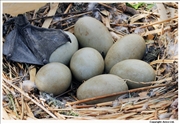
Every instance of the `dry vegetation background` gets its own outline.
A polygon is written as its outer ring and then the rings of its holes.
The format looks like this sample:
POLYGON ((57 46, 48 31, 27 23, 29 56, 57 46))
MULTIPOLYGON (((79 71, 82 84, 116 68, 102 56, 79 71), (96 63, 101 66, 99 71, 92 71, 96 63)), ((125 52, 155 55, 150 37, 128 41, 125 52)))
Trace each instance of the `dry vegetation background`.
MULTIPOLYGON (((151 86, 130 90, 126 92, 119 93, 120 97, 113 101, 91 105, 85 105, 83 100, 77 100, 75 93, 78 86, 77 82, 72 82, 71 87, 64 93, 56 97, 49 94, 41 93, 36 89, 32 83, 36 72, 39 70, 40 66, 11 62, 7 61, 3 55, 2 90, 2 95, 3 99, 2 104, 2 120, 25 120, 48 119, 71 120, 104 120, 108 119, 129 120, 178 120, 178 39, 178 3, 174 2, 166 2, 164 3, 146 3, 142 4, 138 3, 132 4, 134 8, 130 7, 125 3, 48 3, 40 8, 25 13, 31 24, 41 27, 61 29, 65 31, 69 31, 73 33, 74 23, 81 17, 87 15, 95 18, 101 21, 109 30, 115 41, 127 34, 137 33, 144 37, 147 47, 146 56, 142 59, 147 62, 153 67, 156 72, 156 81, 151 82, 151 86)), ((3 23, 16 15, 3 13, 3 23)), ((5 37, 13 28, 13 26, 9 26, 3 37, 3 42, 5 42, 5 37)), ((91 99, 87 99, 86 101, 93 100, 91 99)))

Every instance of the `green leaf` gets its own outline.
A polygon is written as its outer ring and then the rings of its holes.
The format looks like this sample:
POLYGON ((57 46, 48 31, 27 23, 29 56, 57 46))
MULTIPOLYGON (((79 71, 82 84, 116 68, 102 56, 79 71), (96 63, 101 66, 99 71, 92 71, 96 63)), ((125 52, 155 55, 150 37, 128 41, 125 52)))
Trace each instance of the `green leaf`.
POLYGON ((147 5, 146 9, 150 10, 155 4, 147 4, 147 5))
POLYGON ((126 5, 133 8, 137 10, 138 8, 144 5, 144 2, 138 2, 140 3, 134 4, 126 3, 126 5))

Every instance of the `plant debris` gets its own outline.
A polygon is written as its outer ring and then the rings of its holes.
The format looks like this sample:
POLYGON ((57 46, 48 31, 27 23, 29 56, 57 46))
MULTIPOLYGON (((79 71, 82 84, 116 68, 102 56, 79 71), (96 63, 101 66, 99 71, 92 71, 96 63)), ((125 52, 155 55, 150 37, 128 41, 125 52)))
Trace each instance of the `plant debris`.
MULTIPOLYGON (((37 65, 33 65, 26 63, 20 63, 8 61, 3 55, 2 90, 2 120, 35 120, 39 119, 68 120, 143 120, 178 120, 178 2, 165 2, 158 5, 155 3, 115 3, 89 3, 77 2, 71 3, 65 2, 67 3, 48 3, 37 10, 33 10, 25 13, 25 14, 32 25, 40 27, 46 27, 54 29, 59 29, 73 33, 74 25, 79 18, 85 16, 90 16, 95 18, 102 22, 107 27, 115 41, 120 38, 121 38, 127 34, 136 33, 140 34, 145 39, 147 48, 146 53, 144 56, 143 60, 150 64, 156 72, 156 81, 150 82, 151 86, 130 90, 118 93, 119 97, 113 101, 112 101, 90 105, 85 104, 84 102, 89 100, 102 98, 112 96, 118 94, 112 94, 79 101, 76 97, 76 90, 80 84, 76 81, 72 81, 71 87, 64 93, 58 96, 54 96, 51 94, 43 93, 37 90, 33 83, 35 74, 43 66, 37 65), (27 81, 31 81, 32 85, 26 85, 27 81), (162 7, 166 12, 162 14, 162 7), (36 69, 32 72, 32 68, 36 69)), ((2 43, 9 32, 13 30, 13 25, 9 25, 3 28, 3 38, 2 43)), ((14 16, 7 13, 3 13, 3 23, 5 23, 14 17, 14 16)))

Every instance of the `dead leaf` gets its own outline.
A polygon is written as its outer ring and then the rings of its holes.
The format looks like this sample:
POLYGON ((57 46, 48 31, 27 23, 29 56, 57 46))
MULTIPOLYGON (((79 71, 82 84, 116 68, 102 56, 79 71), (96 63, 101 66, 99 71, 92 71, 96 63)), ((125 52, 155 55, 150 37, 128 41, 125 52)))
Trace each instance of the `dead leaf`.
POLYGON ((99 12, 101 12, 102 15, 103 13, 103 15, 108 17, 109 16, 109 12, 105 10, 99 12))
POLYGON ((160 16, 160 21, 163 20, 164 20, 168 19, 166 10, 163 4, 161 3, 156 3, 157 8, 160 16))
POLYGON ((25 107, 27 111, 26 115, 27 113, 28 118, 36 119, 34 116, 34 115, 30 107, 29 108, 29 104, 27 102, 23 103, 25 104, 25 107))
POLYGON ((162 29, 155 29, 157 30, 148 31, 141 33, 141 36, 146 36, 152 34, 160 34, 162 31, 162 29))
POLYGON ((120 36, 112 31, 110 31, 110 33, 112 37, 114 40, 115 41, 116 41, 121 38, 120 36))
POLYGON ((139 93, 139 97, 146 97, 147 95, 147 91, 143 92, 141 92, 139 93))
POLYGON ((128 20, 130 20, 130 24, 132 24, 138 20, 148 16, 150 14, 137 14, 135 15, 128 20))
POLYGON ((155 35, 149 34, 147 38, 149 40, 153 40, 154 36, 155 35))
POLYGON ((36 73, 36 68, 31 66, 29 68, 30 81, 33 82, 34 82, 36 73))

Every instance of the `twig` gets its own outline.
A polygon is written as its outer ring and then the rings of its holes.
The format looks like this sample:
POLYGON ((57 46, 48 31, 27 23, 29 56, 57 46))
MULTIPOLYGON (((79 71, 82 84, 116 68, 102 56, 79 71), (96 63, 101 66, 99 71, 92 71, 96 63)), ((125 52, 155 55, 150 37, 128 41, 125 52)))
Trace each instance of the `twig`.
MULTIPOLYGON (((98 3, 101 5, 110 9, 114 10, 115 9, 103 3, 98 3)), ((121 13, 123 12, 121 11, 116 8, 116 12, 117 11, 121 13)))
POLYGON ((12 84, 12 82, 4 78, 3 77, 4 82, 5 82, 17 90, 23 95, 29 99, 34 103, 37 105, 46 112, 52 117, 56 119, 58 118, 50 112, 50 111, 45 108, 40 104, 30 97, 24 92, 19 88, 16 86, 12 84))
MULTIPOLYGON (((33 21, 42 19, 46 19, 51 18, 63 16, 72 15, 73 13, 73 15, 82 13, 82 12, 73 12, 69 13, 65 13, 55 14, 56 15, 42 17, 33 19, 29 19, 29 21, 33 21)), ((85 13, 90 12, 92 11, 83 11, 84 14, 85 13)))
POLYGON ((117 116, 119 117, 115 119, 122 120, 132 116, 136 114, 136 112, 130 112, 132 113, 121 115, 123 116, 117 116))
MULTIPOLYGON (((24 114, 24 107, 25 109, 24 102, 24 97, 21 93, 21 100, 22 104, 21 111, 22 111, 21 116, 21 120, 23 120, 24 114)), ((20 83, 21 88, 22 90, 22 83, 20 83)))
MULTIPOLYGON (((85 15, 85 14, 89 14, 93 12, 91 11, 87 11, 87 12, 79 14, 72 16, 61 19, 60 20, 53 23, 53 25, 59 22, 67 20, 73 18, 85 15)), ((73 26, 74 26, 74 25, 73 24, 73 26)), ((69 27, 68 26, 68 28, 69 28, 69 27)), ((67 29, 66 28, 66 30, 67 30, 67 29)))
POLYGON ((88 11, 88 12, 83 13, 72 16, 68 17, 65 18, 60 20, 61 21, 63 21, 68 20, 68 19, 77 17, 82 16, 86 14, 88 14, 92 13, 92 11, 88 11))
POLYGON ((170 21, 174 19, 178 18, 178 16, 174 16, 176 17, 170 18, 165 20, 152 23, 147 25, 141 26, 138 28, 143 28, 157 24, 159 24, 170 21))
POLYGON ((135 28, 137 27, 132 25, 126 24, 118 24, 110 23, 110 25, 114 26, 118 26, 127 27, 135 28))
POLYGON ((139 88, 125 91, 120 92, 106 95, 95 97, 85 99, 73 102, 69 103, 69 105, 73 105, 86 102, 95 100, 109 97, 120 95, 133 92, 141 91, 150 89, 155 88, 167 86, 169 84, 160 84, 162 85, 151 86, 139 88))
POLYGON ((72 6, 72 4, 71 2, 65 11, 64 14, 66 14, 72 6))
POLYGON ((67 91, 62 93, 62 94, 56 96, 55 98, 57 98, 61 96, 66 94, 75 89, 76 88, 71 88, 73 89, 67 90, 67 91))
POLYGON ((172 79, 172 77, 167 78, 156 81, 146 82, 136 82, 129 79, 125 79, 125 81, 127 81, 135 83, 145 84, 150 85, 155 84, 159 84, 166 81, 171 81, 172 79))
POLYGON ((122 36, 125 36, 127 34, 125 33, 120 31, 116 31, 112 28, 108 28, 108 30, 112 31, 122 36))
POLYGON ((96 107, 105 106, 112 105, 113 103, 113 101, 108 101, 110 102, 105 102, 96 104, 96 107))
POLYGON ((66 31, 74 27, 74 25, 73 25, 71 26, 70 26, 62 30, 66 31))
POLYGON ((101 109, 95 108, 90 109, 92 108, 88 109, 90 108, 87 109, 79 109, 75 108, 71 109, 67 108, 69 109, 51 109, 51 108, 48 110, 53 111, 111 111, 112 112, 113 111, 114 112, 119 110, 119 108, 115 109, 110 109, 104 108, 106 109, 99 108, 101 109))
MULTIPOLYGON (((49 12, 48 11, 48 16, 51 16, 55 14, 57 10, 59 4, 57 3, 52 4, 54 3, 52 3, 50 7, 51 8, 49 12)), ((49 18, 45 20, 42 26, 42 27, 47 28, 49 27, 52 20, 52 18, 49 18)))
POLYGON ((70 94, 70 95, 73 99, 78 100, 73 94, 70 94))
POLYGON ((158 120, 158 110, 155 110, 154 115, 154 119, 157 120, 158 120))
POLYGON ((76 109, 86 108, 95 107, 95 105, 83 105, 79 106, 75 106, 76 109))
POLYGON ((161 60, 156 60, 150 63, 150 65, 162 63, 173 63, 177 61, 178 63, 178 60, 173 60, 163 59, 159 59, 161 60))

